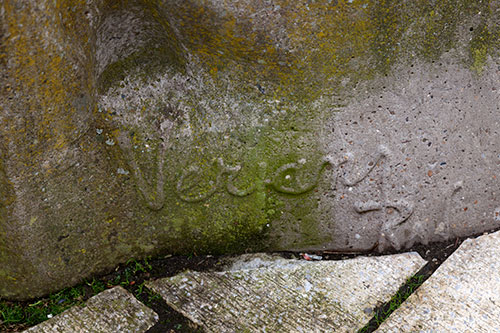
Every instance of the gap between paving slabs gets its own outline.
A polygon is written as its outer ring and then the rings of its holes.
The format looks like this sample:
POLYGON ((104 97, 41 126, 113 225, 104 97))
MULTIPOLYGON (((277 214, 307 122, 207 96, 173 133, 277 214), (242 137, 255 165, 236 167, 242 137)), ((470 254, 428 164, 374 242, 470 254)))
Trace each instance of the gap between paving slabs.
MULTIPOLYGON (((46 319, 48 314, 55 315, 74 305, 81 304, 89 298, 110 287, 120 285, 129 291, 139 300, 154 310, 159 316, 159 321, 147 332, 202 332, 201 328, 169 306, 161 297, 144 286, 144 282, 151 279, 162 278, 173 276, 187 269, 199 271, 222 270, 226 259, 232 256, 168 256, 139 261, 131 260, 126 264, 118 266, 114 272, 87 281, 74 287, 68 288, 39 299, 26 302, 9 302, 0 300, 0 332, 18 332, 35 325, 46 319), (18 318, 22 314, 26 315, 26 311, 22 312, 18 309, 33 309, 37 306, 42 306, 38 313, 31 311, 32 318, 18 318), (18 313, 13 323, 9 326, 9 317, 16 308, 18 313)), ((485 233, 480 233, 469 237, 458 238, 446 242, 432 243, 428 245, 419 245, 405 251, 390 251, 382 253, 343 253, 327 251, 312 251, 311 254, 321 255, 323 260, 342 260, 354 258, 360 256, 379 256, 413 251, 429 262, 402 286, 390 301, 375 309, 373 318, 359 332, 367 333, 375 331, 384 320, 431 275, 440 266, 442 262, 456 250, 465 239, 477 237, 485 233)), ((274 253, 288 259, 301 257, 298 252, 276 252, 274 253)), ((497 231, 497 228, 486 233, 497 231)))
POLYGON ((118 285, 124 287, 140 301, 155 311, 159 316, 159 322, 148 331, 153 332, 198 332, 190 321, 172 309, 158 296, 144 286, 144 282, 150 278, 174 275, 186 269, 212 269, 217 266, 217 258, 203 257, 170 256, 169 258, 163 258, 152 260, 129 260, 126 264, 118 266, 113 272, 84 282, 76 286, 65 289, 42 298, 23 302, 11 302, 0 299, 0 332, 19 332, 36 325, 66 310, 73 306, 82 305, 91 297, 107 289, 118 285))
MULTIPOLYGON (((190 257, 177 256, 166 259, 159 259, 152 263, 156 270, 150 274, 150 279, 164 278, 176 275, 181 272, 188 269, 198 271, 219 271, 224 270, 228 261, 227 259, 235 256, 220 256, 216 257, 212 256, 190 257), (176 266, 181 269, 172 269, 172 265, 168 263, 169 259, 176 260, 176 266), (167 270, 162 270, 163 265, 167 270), (179 259, 182 263, 179 264, 179 259)), ((154 301, 147 305, 151 307, 159 316, 159 321, 146 332, 160 333, 167 332, 203 332, 203 329, 175 310, 163 300, 161 296, 151 291, 147 287, 143 287, 154 295, 154 301)), ((381 256, 398 253, 403 253, 408 251, 403 251, 387 253, 337 253, 325 251, 311 251, 310 254, 320 255, 323 260, 341 260, 352 259, 361 256, 381 256)), ((299 252, 274 252, 268 254, 279 255, 286 259, 294 259, 303 258, 299 252)), ((137 298, 142 301, 141 297, 137 298)))
MULTIPOLYGON (((187 269, 200 271, 215 270, 222 270, 224 259, 230 256, 221 256, 217 257, 209 256, 169 256, 165 258, 161 258, 153 260, 131 261, 126 265, 120 266, 112 273, 74 287, 66 289, 42 299, 28 303, 24 302, 23 306, 28 307, 33 304, 48 303, 49 299, 55 295, 77 295, 77 302, 71 302, 64 308, 59 308, 59 313, 73 305, 81 304, 92 296, 114 285, 121 285, 135 296, 139 300, 154 310, 159 316, 159 321, 147 332, 203 332, 200 328, 195 324, 169 306, 161 297, 150 290, 143 284, 146 280, 173 276, 187 269)), ((358 256, 375 256, 389 254, 345 253, 311 252, 323 256, 323 260, 342 260, 354 258, 358 256)), ((41 322, 39 315, 29 326, 23 325, 4 327, 0 326, 2 331, 11 332, 22 330, 41 322)), ((280 252, 273 254, 278 254, 285 258, 290 259, 300 257, 298 252, 280 252)), ((45 311, 41 314, 46 316, 45 311)), ((456 246, 451 247, 453 251, 456 246)))
MULTIPOLYGON (((311 251, 310 254, 321 255, 323 260, 343 260, 355 258, 359 256, 382 256, 413 251, 419 253, 421 257, 429 262, 405 283, 391 299, 390 301, 382 305, 374 310, 374 317, 359 332, 374 332, 382 322, 434 272, 448 256, 452 254, 460 245, 465 239, 479 236, 483 233, 469 237, 457 238, 446 242, 432 243, 428 245, 418 245, 406 251, 390 251, 383 253, 352 253, 324 251, 311 251)), ((287 259, 295 259, 303 257, 297 252, 276 252, 268 254, 279 255, 287 259)), ((160 329, 153 327, 147 332, 165 332, 160 329)), ((166 302, 162 302, 164 306, 169 308, 171 312, 176 312, 166 302)), ((175 274, 160 274, 157 278, 168 277, 175 274)), ((221 270, 225 265, 221 265, 217 268, 211 267, 212 270, 221 270)), ((198 267, 191 268, 191 270, 204 271, 198 267)), ((194 331, 184 331, 188 333, 194 331)), ((496 231, 495 229, 488 232, 496 231)), ((202 331, 197 329, 196 332, 202 331)), ((219 263, 218 259, 214 259, 219 263)))
POLYGON ((418 252, 428 263, 412 276, 407 281, 389 301, 375 309, 373 318, 357 333, 371 333, 377 330, 378 328, 391 314, 433 274, 446 259, 455 252, 465 239, 472 239, 486 234, 493 233, 500 230, 498 227, 485 232, 475 234, 468 237, 455 238, 446 242, 432 243, 428 245, 419 245, 412 248, 412 250, 418 252))
MULTIPOLYGON (((225 259, 231 256, 168 256, 160 259, 138 261, 132 260, 126 265, 119 266, 114 272, 72 288, 68 288, 51 296, 23 305, 27 306, 47 302, 47 299, 54 295, 64 293, 64 295, 76 290, 80 292, 84 290, 78 302, 69 304, 67 308, 75 304, 82 304, 85 300, 107 288, 116 285, 121 285, 134 295, 139 300, 154 310, 159 316, 159 321, 147 332, 203 332, 200 328, 188 319, 170 307, 161 297, 150 290, 143 284, 146 280, 173 276, 187 269, 200 271, 215 270, 223 270, 225 259)), ((322 252, 311 252, 322 256, 324 260, 342 260, 354 258, 360 256, 377 256, 396 253, 371 254, 367 253, 333 253, 326 251, 322 252)), ((279 252, 273 253, 288 259, 301 257, 298 252, 279 252)), ((29 327, 19 325, 6 330, 8 332, 15 332, 29 327)), ((453 250, 457 247, 448 245, 447 248, 453 250)), ((426 247, 417 252, 427 251, 431 255, 426 247)), ((34 321, 28 326, 33 326, 39 322, 34 321)), ((5 327, 0 327, 4 331, 5 327)))

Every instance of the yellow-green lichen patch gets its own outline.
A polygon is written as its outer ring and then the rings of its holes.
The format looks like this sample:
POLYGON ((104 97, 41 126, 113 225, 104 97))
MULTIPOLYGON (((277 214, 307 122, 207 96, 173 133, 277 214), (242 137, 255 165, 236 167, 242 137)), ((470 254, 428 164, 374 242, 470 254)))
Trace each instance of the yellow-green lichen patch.
POLYGON ((414 51, 414 55, 429 60, 435 60, 439 58, 442 53, 454 48, 461 49, 468 46, 468 41, 464 37, 461 31, 466 30, 468 33, 469 27, 465 29, 464 24, 470 24, 477 25, 478 20, 480 25, 489 20, 491 1, 473 1, 461 0, 459 1, 441 1, 434 3, 426 1, 418 1, 408 4, 405 10, 408 16, 407 24, 409 33, 402 41, 403 50, 410 54, 414 51))
POLYGON ((498 22, 495 23, 492 1, 440 1, 435 3, 427 1, 419 1, 405 2, 390 0, 378 0, 376 1, 368 1, 368 8, 374 33, 372 44, 378 69, 389 70, 391 65, 397 62, 411 62, 417 59, 428 61, 437 60, 443 53, 453 48, 463 49, 469 47, 472 61, 477 63, 477 58, 484 58, 487 52, 491 52, 495 40, 482 38, 479 42, 482 46, 466 35, 474 29, 474 36, 478 35, 485 25, 494 30, 498 31, 498 22))
MULTIPOLYGON (((429 3, 419 6, 421 18, 416 24, 422 33, 418 49, 424 57, 436 59, 443 51, 449 50, 453 45, 455 39, 457 20, 460 15, 460 9, 457 4, 451 1, 443 1, 433 5, 429 3)), ((420 33, 416 30, 416 36, 420 33)))
POLYGON ((382 0, 378 1, 370 1, 366 4, 370 17, 370 28, 373 32, 373 37, 370 42, 371 44, 371 51, 374 55, 375 67, 380 69, 384 72, 388 72, 393 64, 397 61, 401 48, 401 39, 403 34, 407 28, 411 14, 404 10, 405 6, 404 2, 391 0, 382 0))
POLYGON ((352 59, 365 54, 372 34, 368 18, 360 3, 348 4, 343 0, 334 5, 327 3, 298 3, 294 1, 278 1, 274 6, 274 13, 268 15, 279 15, 276 21, 272 21, 239 15, 243 11, 256 11, 252 4, 232 4, 237 9, 221 12, 207 6, 185 2, 176 6, 173 10, 173 23, 179 31, 179 37, 191 53, 203 62, 212 75, 221 79, 228 75, 245 82, 264 83, 271 86, 270 94, 277 98, 282 97, 293 98, 302 102, 314 100, 325 88, 325 80, 336 79, 348 73, 358 75, 357 70, 362 72, 368 68, 359 68, 357 60, 352 59), (268 29, 263 28, 268 25, 268 29))
POLYGON ((297 81, 303 85, 306 90, 306 95, 311 95, 311 101, 320 96, 322 91, 317 88, 332 88, 324 85, 328 82, 335 88, 342 77, 349 76, 355 78, 366 74, 369 69, 365 60, 374 31, 371 28, 371 22, 366 8, 366 3, 360 1, 349 3, 347 1, 302 3, 292 1, 285 4, 290 10, 290 20, 287 26, 287 33, 294 48, 294 53, 292 57, 293 71, 284 81, 288 84, 292 84, 297 81))
POLYGON ((464 22, 479 13, 482 20, 487 18, 489 1, 441 1, 434 4, 427 1, 405 2, 389 0, 319 1, 307 3, 283 0, 267 6, 243 2, 229 2, 225 11, 213 4, 188 2, 176 3, 172 7, 158 6, 160 13, 169 18, 176 30, 179 42, 185 46, 188 54, 201 61, 205 69, 218 80, 224 80, 230 77, 234 80, 267 86, 266 93, 276 98, 289 98, 302 102, 310 102, 321 96, 342 93, 340 83, 344 77, 354 81, 367 79, 379 73, 387 73, 394 63, 421 57, 427 60, 435 60, 444 52, 454 47, 463 47, 459 34, 460 22, 464 22), (243 15, 243 13, 259 12, 254 15, 243 15))
POLYGON ((89 45, 90 32, 83 14, 85 2, 72 2, 70 6, 67 2, 50 3, 38 8, 29 2, 19 6, 7 1, 4 6, 7 20, 8 38, 6 42, 7 54, 9 58, 8 79, 10 87, 17 92, 17 103, 14 107, 26 110, 23 124, 10 118, 7 139, 15 143, 18 149, 13 156, 24 164, 33 164, 37 156, 48 148, 55 150, 63 150, 67 144, 82 134, 87 125, 82 121, 91 102, 88 97, 92 83, 92 74, 85 72, 90 69, 92 64, 88 62, 92 49, 89 45), (69 47, 70 42, 79 47, 69 47), (52 15, 55 11, 62 15, 52 15), (37 13, 42 10, 43 16, 37 13), (78 28, 78 35, 74 32, 78 28))
POLYGON ((209 71, 214 75, 230 66, 236 66, 236 70, 253 77, 259 74, 272 73, 278 62, 278 54, 266 35, 257 31, 251 31, 251 18, 245 18, 241 21, 231 14, 224 15, 206 6, 192 2, 182 2, 163 9, 171 15, 176 26, 179 31, 179 35, 182 40, 194 54, 200 57, 209 67, 209 71), (253 68, 256 63, 258 68, 253 68))
POLYGON ((486 63, 488 54, 493 53, 497 54, 500 49, 500 27, 494 32, 490 31, 486 24, 482 24, 475 29, 473 38, 471 39, 470 46, 471 68, 479 74, 481 74, 486 63))
MULTIPOLYGON (((224 11, 215 3, 177 2, 167 6, 160 2, 147 2, 150 14, 147 19, 162 22, 161 41, 155 44, 164 50, 158 52, 150 45, 108 66, 106 73, 101 77, 103 87, 109 87, 131 72, 140 63, 155 63, 160 53, 166 56, 163 66, 176 68, 178 61, 169 58, 169 54, 181 54, 188 67, 195 68, 199 66, 212 76, 214 85, 220 90, 225 89, 226 81, 239 82, 241 93, 249 86, 257 87, 263 94, 277 100, 285 99, 302 104, 312 103, 319 98, 346 97, 357 82, 372 78, 381 73, 387 74, 396 62, 412 62, 418 57, 428 61, 435 60, 444 52, 454 47, 466 47, 467 42, 460 34, 460 22, 468 22, 478 15, 481 22, 488 20, 490 2, 443 1, 433 4, 426 1, 404 2, 391 0, 317 1, 309 3, 282 0, 268 6, 243 2, 228 2, 224 11), (255 15, 242 15, 255 12, 255 15)), ((486 45, 480 46, 472 45, 471 56, 477 64, 492 48, 486 45)), ((159 67, 154 66, 143 69, 143 75, 146 79, 159 67)))

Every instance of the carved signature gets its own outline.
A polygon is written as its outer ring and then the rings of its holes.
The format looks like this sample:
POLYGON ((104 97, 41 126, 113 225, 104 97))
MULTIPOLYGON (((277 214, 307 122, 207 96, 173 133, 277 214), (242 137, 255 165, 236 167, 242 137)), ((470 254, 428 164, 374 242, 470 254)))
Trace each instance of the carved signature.
MULTIPOLYGON (((370 200, 363 202, 355 202, 353 208, 357 213, 362 214, 384 210, 389 217, 382 222, 379 237, 377 243, 379 252, 389 247, 399 250, 402 245, 401 239, 395 235, 395 231, 410 218, 413 212, 413 204, 403 199, 392 199, 386 198, 385 190, 382 190, 382 197, 380 201, 370 200), (398 214, 393 214, 395 210, 398 214)), ((345 174, 341 181, 346 186, 355 186, 367 177, 373 171, 375 167, 381 165, 381 160, 385 158, 389 158, 391 154, 390 150, 386 146, 380 145, 372 161, 369 162, 369 168, 363 173, 356 178, 352 180, 347 179, 345 174)), ((387 173, 383 177, 390 177, 387 173)))
MULTIPOLYGON (((201 202, 208 199, 216 193, 218 189, 223 189, 231 195, 238 197, 245 197, 266 187, 283 194, 298 195, 306 193, 314 189, 317 185, 324 169, 328 166, 332 169, 338 168, 354 159, 351 154, 347 154, 338 163, 330 154, 321 159, 312 173, 308 175, 305 159, 301 159, 295 162, 285 164, 279 167, 272 173, 270 179, 265 176, 267 164, 262 161, 259 165, 259 179, 245 188, 239 188, 234 184, 242 169, 241 165, 230 166, 225 164, 222 158, 215 158, 212 162, 217 171, 214 177, 203 186, 198 181, 203 178, 203 169, 195 165, 188 166, 181 174, 175 186, 175 190, 180 199, 186 202, 193 203, 201 202), (300 174, 308 176, 305 180, 300 178, 300 174)), ((382 223, 378 243, 379 251, 389 246, 399 250, 401 244, 394 231, 407 221, 413 212, 413 204, 402 199, 388 199, 384 197, 379 201, 369 200, 365 202, 355 202, 353 208, 355 212, 362 214, 384 210, 391 216, 382 223), (398 213, 392 215, 394 211, 398 213)), ((120 140, 120 144, 127 155, 130 166, 136 179, 138 187, 149 208, 153 210, 159 210, 163 208, 165 200, 165 194, 164 165, 168 144, 162 142, 159 147, 160 155, 158 159, 158 171, 155 187, 146 181, 135 159, 131 155, 131 146, 130 139, 124 135, 120 140)), ((368 166, 363 172, 357 173, 355 177, 349 177, 345 171, 339 178, 342 185, 352 187, 357 185, 365 179, 377 166, 381 165, 381 160, 390 156, 390 150, 382 144, 370 159, 368 166)))
POLYGON ((222 157, 215 160, 219 170, 215 180, 208 181, 210 187, 197 194, 186 194, 193 186, 186 185, 186 179, 190 178, 190 176, 196 176, 201 175, 202 171, 198 166, 190 166, 183 172, 176 185, 176 190, 179 197, 186 202, 198 202, 206 200, 216 192, 217 188, 221 186, 224 181, 224 177, 226 177, 226 190, 232 195, 242 197, 252 194, 256 189, 255 183, 244 189, 237 188, 233 183, 234 180, 238 175, 241 169, 240 164, 233 167, 225 165, 222 157))
MULTIPOLYGON (((257 183, 251 184, 248 188, 240 189, 235 186, 234 182, 242 168, 241 165, 231 166, 225 165, 223 159, 219 158, 214 161, 219 170, 214 180, 209 181, 209 187, 204 189, 198 193, 189 193, 189 191, 197 185, 195 184, 187 184, 186 179, 199 179, 201 175, 202 171, 199 167, 193 165, 184 170, 176 185, 176 190, 179 197, 186 202, 198 202, 206 200, 216 192, 218 188, 225 186, 226 191, 231 195, 241 197, 247 196, 253 193, 257 190, 257 183)), ((315 188, 319 180, 322 171, 326 165, 331 164, 328 158, 324 158, 321 162, 313 176, 308 182, 303 183, 296 174, 304 168, 305 163, 303 159, 295 163, 289 163, 280 167, 273 173, 272 178, 263 180, 264 185, 278 192, 287 194, 298 195, 305 193, 315 188)), ((261 177, 264 174, 267 164, 264 162, 259 165, 261 177)))

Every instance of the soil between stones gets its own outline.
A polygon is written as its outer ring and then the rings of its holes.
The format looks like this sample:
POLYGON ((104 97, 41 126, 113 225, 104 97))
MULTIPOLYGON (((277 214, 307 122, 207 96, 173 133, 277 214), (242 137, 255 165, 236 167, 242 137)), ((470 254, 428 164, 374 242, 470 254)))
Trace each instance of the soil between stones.
MULTIPOLYGON (((342 260, 354 258, 358 256, 379 256, 413 251, 429 262, 415 275, 418 279, 412 278, 399 289, 398 293, 405 296, 399 300, 402 302, 433 274, 436 269, 456 250, 465 239, 478 237, 486 233, 480 233, 469 237, 456 238, 448 241, 431 243, 427 245, 417 245, 405 251, 389 251, 382 253, 338 253, 330 251, 313 251, 308 253, 322 256, 322 260, 342 260)), ((156 260, 152 262, 154 269, 151 275, 152 279, 172 276, 186 269, 201 271, 214 270, 220 270, 224 265, 224 259, 230 256, 200 256, 194 257, 174 256, 169 258, 156 260)), ((173 309, 160 299, 157 303, 151 306, 160 316, 159 322, 147 332, 203 332, 203 330, 173 309)), ((374 332, 385 318, 389 316, 395 309, 394 304, 388 302, 373 310, 374 316, 360 332, 367 333, 374 332)), ((299 252, 272 252, 288 259, 303 258, 299 252)), ((497 231, 499 228, 485 232, 487 233, 497 231)))
MULTIPOLYGON (((112 273, 98 277, 94 280, 108 287, 119 284, 133 294, 139 300, 154 310, 159 316, 159 321, 147 331, 156 333, 191 332, 203 332, 203 330, 191 321, 173 309, 158 295, 153 293, 143 285, 144 281, 172 276, 186 270, 207 271, 219 271, 223 269, 230 255, 219 256, 203 255, 195 256, 167 255, 146 261, 140 261, 134 262, 150 267, 146 270, 137 270, 130 274, 132 264, 118 266, 112 273), (127 275, 127 285, 123 281, 123 275, 127 275)), ((400 304, 423 283, 460 245, 466 238, 475 238, 485 233, 481 233, 469 237, 457 238, 443 242, 432 243, 427 245, 417 245, 405 251, 389 251, 382 253, 357 252, 349 253, 341 253, 329 251, 312 251, 307 253, 322 256, 322 260, 342 260, 354 258, 358 256, 379 256, 413 251, 419 253, 422 258, 429 262, 424 267, 398 291, 398 295, 403 295, 399 298, 400 304)), ((375 331, 384 319, 388 317, 397 307, 394 303, 388 302, 373 310, 374 316, 360 332, 367 333, 375 331)), ((304 259, 300 252, 274 252, 269 254, 279 255, 288 259, 304 259)), ((0 325, 1 332, 17 332, 27 328, 26 324, 21 323, 17 325, 11 325, 7 328, 0 325)), ((84 301, 95 294, 90 287, 85 286, 84 301)), ((38 300, 33 300, 29 302, 16 302, 22 306, 28 306, 38 300)), ((487 233, 499 230, 498 228, 487 232, 487 233)))

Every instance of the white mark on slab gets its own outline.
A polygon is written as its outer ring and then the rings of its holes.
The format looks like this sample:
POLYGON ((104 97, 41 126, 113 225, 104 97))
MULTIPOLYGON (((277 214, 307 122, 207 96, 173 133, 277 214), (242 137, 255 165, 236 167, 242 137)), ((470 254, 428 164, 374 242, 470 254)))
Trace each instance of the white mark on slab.
POLYGON ((122 168, 118 168, 117 171, 118 174, 124 175, 128 175, 129 173, 130 172, 122 168))

